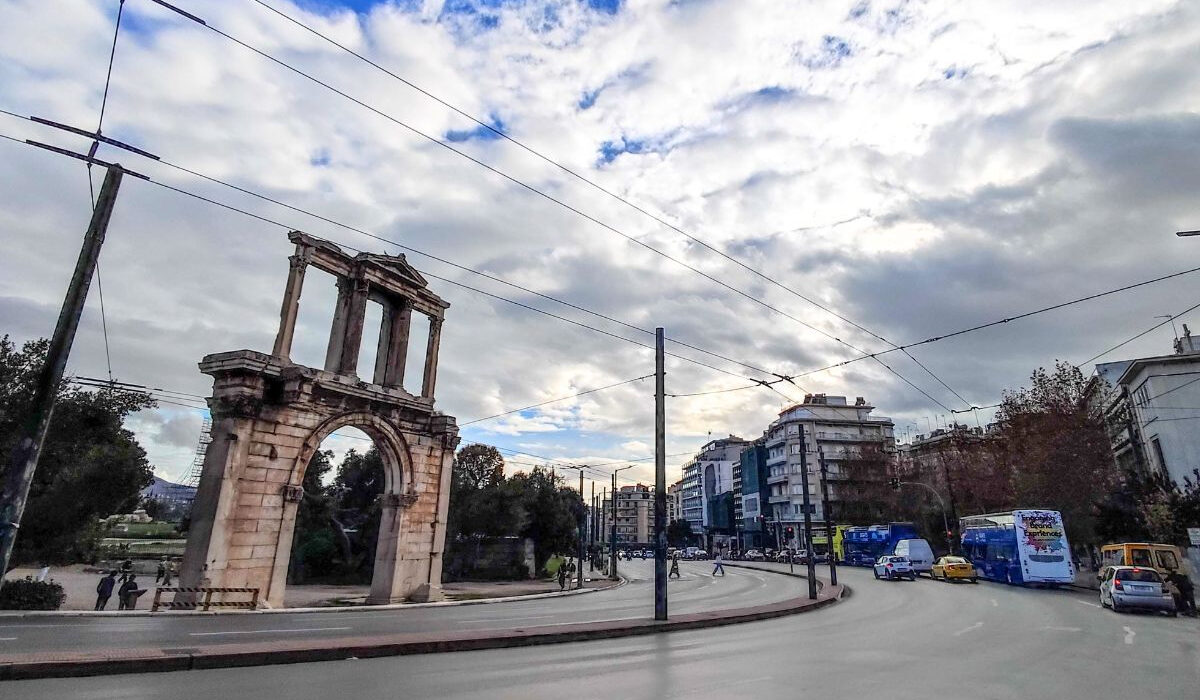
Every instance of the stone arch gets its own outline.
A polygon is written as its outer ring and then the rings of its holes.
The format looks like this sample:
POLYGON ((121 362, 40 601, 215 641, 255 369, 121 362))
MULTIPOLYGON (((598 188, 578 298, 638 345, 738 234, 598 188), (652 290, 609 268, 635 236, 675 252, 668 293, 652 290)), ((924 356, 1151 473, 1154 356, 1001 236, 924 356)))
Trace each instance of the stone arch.
POLYGON ((412 456, 408 444, 403 435, 388 422, 373 413, 354 411, 327 418, 313 430, 302 446, 293 466, 290 485, 301 486, 309 462, 324 440, 336 430, 346 427, 357 428, 369 436, 379 451, 384 465, 384 494, 416 495, 412 456))

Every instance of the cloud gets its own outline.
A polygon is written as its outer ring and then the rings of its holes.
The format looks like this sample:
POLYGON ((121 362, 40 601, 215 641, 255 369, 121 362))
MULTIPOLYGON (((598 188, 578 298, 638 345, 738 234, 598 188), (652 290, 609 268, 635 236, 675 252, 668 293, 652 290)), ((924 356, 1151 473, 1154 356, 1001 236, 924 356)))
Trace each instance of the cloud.
MULTIPOLYGON (((571 169, 892 341, 909 342, 1190 266, 1200 250, 1169 232, 1196 227, 1200 15, 1193 2, 1049 3, 1021 8, 941 2, 806 3, 803 8, 769 1, 645 2, 306 2, 277 6, 571 169)), ((288 226, 365 250, 403 252, 422 270, 626 337, 625 342, 435 279, 431 286, 448 300, 437 406, 465 421, 647 374, 654 366, 647 331, 663 325, 672 338, 772 372, 798 373, 855 356, 843 345, 754 303, 757 299, 862 349, 886 349, 882 342, 711 252, 254 4, 194 0, 185 9, 426 133, 739 290, 755 300, 729 291, 151 3, 127 3, 103 130, 175 162, 397 242, 390 245, 103 146, 99 154, 167 183, 280 222, 276 227, 128 177, 122 188, 100 265, 113 370, 119 379, 205 395, 211 385, 195 364, 211 351, 271 348, 289 256, 288 226), (396 243, 471 266, 608 316, 613 322, 448 267, 396 243)), ((50 334, 89 214, 88 184, 82 164, 5 141, 1 145, 0 326, 18 340, 50 334)), ((1056 358, 1081 360, 1175 312, 1194 281, 1186 278, 913 350, 918 359, 972 403, 985 404, 1056 358)), ((98 115, 115 6, 99 0, 15 1, 0 28, 0 108, 92 128, 98 115)), ((560 459, 604 463, 643 457, 653 438, 652 388, 645 380, 468 427, 463 436, 560 459)), ((788 399, 760 388, 669 400, 668 453, 694 449, 712 434, 756 437, 788 399)), ((947 412, 873 362, 863 361, 777 387, 796 400, 806 391, 863 396, 903 426, 947 412)), ((131 423, 163 475, 189 468, 198 412, 166 406, 131 423)), ((693 393, 745 386, 756 370, 674 343, 668 350, 724 370, 668 359, 668 392, 693 393)), ((312 274, 305 289, 294 356, 312 365, 322 362, 334 295, 331 280, 312 274)), ((104 343, 94 286, 70 364, 73 373, 105 376, 104 343)), ((0 114, 0 133, 86 151, 87 141, 0 114)), ((950 409, 964 404, 902 354, 885 360, 950 409)), ((1166 332, 1127 345, 1122 356, 1164 352, 1166 332)), ((650 466, 623 475, 648 482, 650 466)))

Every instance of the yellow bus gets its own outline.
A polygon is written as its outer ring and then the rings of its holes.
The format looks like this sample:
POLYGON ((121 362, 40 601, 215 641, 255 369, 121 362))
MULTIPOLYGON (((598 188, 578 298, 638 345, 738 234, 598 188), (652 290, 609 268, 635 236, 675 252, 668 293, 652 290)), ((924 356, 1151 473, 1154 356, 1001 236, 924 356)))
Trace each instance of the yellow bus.
POLYGON ((1135 566, 1155 569, 1165 577, 1168 573, 1183 568, 1187 574, 1186 562, 1180 549, 1173 545, 1157 543, 1120 543, 1101 546, 1101 566, 1097 576, 1102 579, 1110 567, 1117 566, 1135 566))

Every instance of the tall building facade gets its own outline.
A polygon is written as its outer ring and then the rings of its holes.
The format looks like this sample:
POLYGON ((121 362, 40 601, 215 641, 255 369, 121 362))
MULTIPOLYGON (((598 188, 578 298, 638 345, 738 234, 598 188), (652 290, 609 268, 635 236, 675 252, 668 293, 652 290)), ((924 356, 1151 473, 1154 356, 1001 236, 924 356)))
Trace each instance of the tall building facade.
POLYGON ((783 410, 765 433, 769 518, 781 546, 803 548, 804 493, 808 491, 810 516, 815 525, 823 528, 825 523, 820 484, 819 464, 822 456, 828 471, 831 503, 838 521, 846 523, 845 517, 853 519, 854 495, 849 483, 855 480, 874 479, 885 480, 895 458, 894 424, 890 418, 870 415, 875 408, 859 397, 852 406, 844 396, 808 394, 801 403, 783 410), (785 534, 790 526, 793 534, 790 539, 785 534))
MULTIPOLYGON (((618 549, 639 548, 653 548, 654 532, 654 495, 652 487, 640 484, 628 486, 621 486, 615 494, 616 506, 615 512, 616 544, 618 549)), ((603 507, 604 515, 603 521, 611 527, 614 515, 612 497, 604 501, 603 507)), ((604 541, 609 541, 611 529, 604 534, 604 541)))
POLYGON ((736 512, 741 503, 735 504, 735 464, 740 468, 741 451, 750 443, 739 437, 732 435, 706 443, 683 467, 683 478, 680 482, 683 518, 689 521, 693 532, 701 536, 702 545, 708 548, 728 548, 737 531, 736 512))

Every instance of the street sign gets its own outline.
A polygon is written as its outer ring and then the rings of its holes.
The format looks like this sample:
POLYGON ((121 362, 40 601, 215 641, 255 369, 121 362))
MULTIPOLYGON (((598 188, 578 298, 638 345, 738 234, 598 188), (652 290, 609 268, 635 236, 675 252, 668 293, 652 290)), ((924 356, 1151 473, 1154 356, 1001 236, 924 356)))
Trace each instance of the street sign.
POLYGON ((1196 546, 1200 546, 1200 528, 1189 527, 1187 530, 1189 538, 1191 545, 1196 546))

